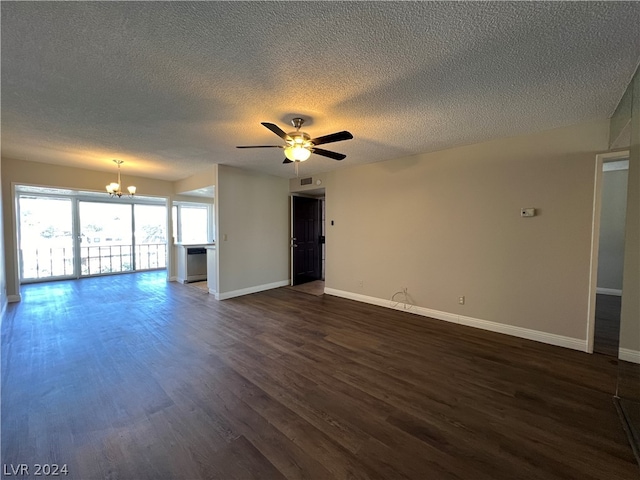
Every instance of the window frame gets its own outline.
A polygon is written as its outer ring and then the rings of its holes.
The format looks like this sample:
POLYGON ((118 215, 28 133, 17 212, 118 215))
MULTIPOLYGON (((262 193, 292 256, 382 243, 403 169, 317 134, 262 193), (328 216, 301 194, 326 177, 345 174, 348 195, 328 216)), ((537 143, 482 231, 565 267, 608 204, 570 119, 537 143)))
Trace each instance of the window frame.
POLYGON ((189 208, 206 210, 207 225, 206 226, 206 240, 198 243, 214 243, 215 239, 213 216, 213 204, 204 202, 182 201, 173 201, 171 210, 172 220, 172 232, 174 244, 183 244, 182 225, 182 208, 190 209, 189 208))

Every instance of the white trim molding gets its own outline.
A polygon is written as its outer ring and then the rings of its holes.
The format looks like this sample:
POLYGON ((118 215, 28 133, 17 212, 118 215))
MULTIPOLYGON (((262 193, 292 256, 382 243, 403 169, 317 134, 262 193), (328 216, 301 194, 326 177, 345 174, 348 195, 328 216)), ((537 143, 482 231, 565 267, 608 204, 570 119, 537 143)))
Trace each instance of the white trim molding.
POLYGON ((8 301, 8 303, 16 303, 21 301, 21 295, 19 294, 15 295, 8 295, 7 299, 8 301))
POLYGON ((621 360, 637 364, 640 364, 640 351, 636 350, 629 349, 623 348, 619 348, 619 352, 618 357, 621 360))
POLYGON ((329 288, 325 288, 324 293, 330 295, 362 302, 419 315, 440 320, 522 338, 571 349, 587 352, 587 343, 586 339, 580 339, 504 324, 446 312, 439 311, 417 306, 407 306, 379 298, 329 288))
POLYGON ((282 281, 265 284, 232 291, 229 292, 215 293, 216 300, 223 300, 245 295, 250 294, 281 287, 290 285, 290 280, 287 279, 282 281))
POLYGON ((620 289, 614 289, 599 287, 597 287, 596 292, 598 294, 610 295, 615 296, 622 296, 622 290, 620 289))

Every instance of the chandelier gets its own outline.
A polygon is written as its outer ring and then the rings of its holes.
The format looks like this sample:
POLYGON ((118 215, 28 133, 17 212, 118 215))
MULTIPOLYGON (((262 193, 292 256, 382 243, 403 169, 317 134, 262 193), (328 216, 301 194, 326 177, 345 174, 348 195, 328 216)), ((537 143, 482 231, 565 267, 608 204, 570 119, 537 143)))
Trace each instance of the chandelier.
MULTIPOLYGON (((116 196, 120 198, 123 194, 121 187, 122 186, 121 182, 120 165, 125 161, 114 159, 113 160, 117 165, 118 172, 117 177, 117 183, 113 182, 106 186, 106 190, 108 194, 112 197, 116 196)), ((127 188, 129 197, 133 197, 136 192, 136 186, 128 186, 127 188)))

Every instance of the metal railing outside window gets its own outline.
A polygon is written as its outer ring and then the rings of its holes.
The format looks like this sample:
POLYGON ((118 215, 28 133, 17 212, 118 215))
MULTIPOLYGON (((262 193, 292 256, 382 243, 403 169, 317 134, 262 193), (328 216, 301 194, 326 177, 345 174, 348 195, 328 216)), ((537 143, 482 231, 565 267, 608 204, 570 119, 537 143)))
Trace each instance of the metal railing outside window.
MULTIPOLYGON (((27 250, 20 250, 20 255, 22 259, 22 273, 24 279, 43 279, 54 277, 72 276, 74 272, 72 248, 58 247, 60 248, 38 248, 27 250)), ((110 245, 106 246, 99 246, 81 247, 81 275, 85 276, 133 271, 133 259, 131 245, 110 245)), ((145 244, 135 246, 136 271, 167 268, 167 244, 145 244)))

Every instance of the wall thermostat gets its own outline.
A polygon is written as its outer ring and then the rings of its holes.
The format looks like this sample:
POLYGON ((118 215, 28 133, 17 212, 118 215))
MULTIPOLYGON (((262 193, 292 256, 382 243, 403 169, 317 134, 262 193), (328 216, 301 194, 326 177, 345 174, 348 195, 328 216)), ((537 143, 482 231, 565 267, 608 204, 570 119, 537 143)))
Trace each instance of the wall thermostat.
POLYGON ((521 217, 534 217, 536 214, 536 209, 534 208, 521 208, 521 217))

